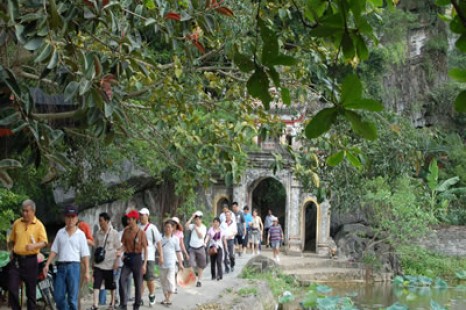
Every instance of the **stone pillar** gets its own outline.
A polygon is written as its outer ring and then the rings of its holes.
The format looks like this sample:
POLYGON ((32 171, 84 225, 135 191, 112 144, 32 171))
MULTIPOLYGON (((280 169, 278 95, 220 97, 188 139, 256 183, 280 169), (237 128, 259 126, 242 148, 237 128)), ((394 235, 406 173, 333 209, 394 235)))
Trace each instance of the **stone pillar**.
POLYGON ((300 182, 297 180, 290 174, 290 178, 291 182, 290 186, 288 204, 287 209, 288 213, 287 226, 285 238, 288 244, 288 253, 302 253, 303 249, 303 232, 302 203, 301 196, 302 188, 300 182))

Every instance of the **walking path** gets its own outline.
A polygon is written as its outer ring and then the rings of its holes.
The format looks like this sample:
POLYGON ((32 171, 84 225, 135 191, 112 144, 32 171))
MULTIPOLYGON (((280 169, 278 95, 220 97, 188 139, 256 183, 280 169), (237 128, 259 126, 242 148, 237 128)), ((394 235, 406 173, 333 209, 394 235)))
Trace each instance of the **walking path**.
MULTIPOLYGON (((214 302, 218 302, 218 297, 226 290, 230 288, 237 288, 244 284, 246 280, 237 277, 241 274, 242 269, 253 256, 249 254, 243 255, 240 257, 236 257, 236 265, 234 271, 223 275, 223 279, 219 281, 211 279, 210 264, 205 268, 202 279, 202 287, 178 288, 178 293, 172 296, 172 306, 166 306, 159 304, 163 299, 163 294, 159 282, 156 283, 156 305, 151 307, 158 309, 170 309, 175 310, 196 309, 198 305, 214 302)), ((143 298, 144 305, 139 308, 141 309, 150 309, 148 302, 148 294, 146 288, 143 298)), ((91 294, 84 301, 85 306, 84 310, 89 309, 92 305, 91 294)), ((132 309, 132 303, 128 303, 128 310, 132 309)), ((99 309, 107 309, 107 306, 99 306, 99 309)), ((264 254, 271 257, 271 253, 264 254)), ((109 295, 107 299, 109 302, 109 295)))

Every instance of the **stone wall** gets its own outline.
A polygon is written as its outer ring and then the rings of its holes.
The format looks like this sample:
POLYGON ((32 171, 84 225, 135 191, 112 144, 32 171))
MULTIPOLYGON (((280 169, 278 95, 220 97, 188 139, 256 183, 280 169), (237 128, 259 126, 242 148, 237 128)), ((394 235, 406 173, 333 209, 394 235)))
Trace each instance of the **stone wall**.
POLYGON ((431 251, 450 256, 457 256, 466 257, 466 226, 451 226, 447 227, 443 227, 435 229, 425 237, 418 242, 423 247, 431 251))

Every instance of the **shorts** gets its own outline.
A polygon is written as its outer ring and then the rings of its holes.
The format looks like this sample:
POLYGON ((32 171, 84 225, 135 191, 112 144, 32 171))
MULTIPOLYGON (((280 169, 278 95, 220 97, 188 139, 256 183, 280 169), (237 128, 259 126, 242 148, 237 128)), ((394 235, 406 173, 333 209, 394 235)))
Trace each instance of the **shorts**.
POLYGON ((279 249, 281 245, 282 241, 280 240, 274 240, 270 242, 271 248, 275 249, 279 249))
POLYGON ((250 230, 249 233, 249 238, 248 242, 250 243, 259 244, 261 240, 261 235, 259 230, 250 230))
POLYGON ((155 261, 149 261, 148 259, 147 263, 146 272, 143 276, 143 280, 146 281, 154 281, 155 279, 154 268, 155 270, 155 261))
POLYGON ((176 289, 175 274, 175 268, 160 268, 160 279, 162 290, 164 294, 169 293, 174 293, 176 289))
POLYGON ((105 289, 109 290, 113 290, 116 288, 113 271, 112 269, 108 270, 104 270, 96 267, 94 267, 93 276, 94 278, 93 289, 100 289, 103 281, 105 282, 105 289))
POLYGON ((189 259, 191 267, 197 267, 203 270, 206 266, 206 251, 204 246, 203 246, 199 248, 191 248, 189 249, 189 253, 190 259, 189 259))

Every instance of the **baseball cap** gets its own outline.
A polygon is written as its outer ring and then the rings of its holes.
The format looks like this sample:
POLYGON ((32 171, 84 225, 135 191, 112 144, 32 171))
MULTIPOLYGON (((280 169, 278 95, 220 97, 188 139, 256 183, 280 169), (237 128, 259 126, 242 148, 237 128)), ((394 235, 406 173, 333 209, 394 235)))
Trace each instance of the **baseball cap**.
POLYGON ((130 218, 139 219, 139 212, 136 210, 133 210, 129 211, 126 215, 127 218, 130 218))
POLYGON ((149 217, 150 213, 149 210, 146 208, 142 208, 139 212, 139 214, 146 215, 148 215, 149 217))
POLYGON ((65 216, 69 216, 73 217, 78 215, 78 207, 74 205, 67 205, 64 210, 64 214, 65 216))
POLYGON ((194 214, 195 217, 202 217, 203 215, 204 214, 200 211, 196 211, 194 214))

